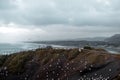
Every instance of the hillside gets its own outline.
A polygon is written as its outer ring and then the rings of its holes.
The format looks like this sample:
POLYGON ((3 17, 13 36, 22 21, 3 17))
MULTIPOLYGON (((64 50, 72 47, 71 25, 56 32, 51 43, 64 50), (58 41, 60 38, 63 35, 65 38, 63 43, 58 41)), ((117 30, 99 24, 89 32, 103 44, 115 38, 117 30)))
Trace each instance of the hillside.
POLYGON ((117 35, 114 35, 111 37, 104 40, 111 43, 115 43, 120 44, 120 34, 115 34, 117 35))
POLYGON ((102 49, 84 49, 80 51, 76 48, 77 49, 57 49, 47 48, 45 49, 37 49, 33 51, 26 51, 9 55, 4 55, 0 56, 0 80, 81 80, 81 79, 85 80, 90 79, 90 80, 94 79, 98 80, 96 79, 102 80, 100 79, 107 80, 119 80, 120 66, 120 55, 116 55, 110 54, 106 51, 102 49))

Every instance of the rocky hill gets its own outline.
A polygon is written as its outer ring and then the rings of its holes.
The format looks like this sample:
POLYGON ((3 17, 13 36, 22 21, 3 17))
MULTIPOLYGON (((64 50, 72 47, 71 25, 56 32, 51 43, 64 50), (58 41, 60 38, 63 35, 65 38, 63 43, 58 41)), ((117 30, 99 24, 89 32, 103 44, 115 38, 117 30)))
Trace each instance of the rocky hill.
POLYGON ((117 55, 110 54, 106 51, 102 49, 96 49, 88 48, 80 50, 76 48, 77 49, 57 49, 48 48, 44 49, 38 49, 31 51, 26 51, 9 55, 1 55, 0 58, 0 80, 94 80, 92 79, 97 80, 120 80, 119 73, 120 75, 120 55, 115 54, 117 55))

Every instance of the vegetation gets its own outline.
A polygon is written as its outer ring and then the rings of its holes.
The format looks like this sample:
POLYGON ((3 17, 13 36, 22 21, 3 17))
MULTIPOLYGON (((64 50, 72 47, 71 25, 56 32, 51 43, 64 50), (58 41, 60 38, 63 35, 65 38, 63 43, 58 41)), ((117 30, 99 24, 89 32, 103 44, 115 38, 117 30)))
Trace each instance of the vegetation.
MULTIPOLYGON (((75 48, 76 49, 55 49, 51 48, 41 49, 37 49, 34 51, 26 51, 9 55, 4 55, 0 56, 0 80, 25 80, 23 79, 30 80, 44 80, 46 79, 46 75, 48 76, 47 78, 51 80, 53 79, 58 80, 56 79, 60 78, 60 80, 65 80, 69 78, 70 79, 78 77, 81 75, 81 76, 84 74, 89 74, 89 73, 85 71, 89 71, 90 73, 89 68, 93 69, 91 71, 92 73, 97 72, 106 66, 103 65, 106 65, 107 67, 108 62, 112 63, 113 61, 113 59, 117 60, 119 63, 120 57, 120 55, 113 55, 107 54, 109 53, 102 49, 95 49, 88 46, 85 46, 82 52, 79 52, 79 49, 75 48), (111 56, 112 58, 112 62, 111 61, 111 56), (81 71, 83 72, 80 73, 80 70, 81 71), (57 76, 54 75, 58 74, 57 75, 57 76), (77 75, 78 73, 79 75, 77 75), (100 69, 97 69, 98 68, 100 69)), ((105 71, 107 72, 104 73, 110 75, 110 72, 105 71)), ((117 74, 113 76, 116 78, 117 76, 117 74)), ((113 65, 114 64, 110 65, 113 66, 113 65)))
POLYGON ((85 48, 83 49, 87 49, 92 50, 93 48, 91 46, 87 45, 83 47, 85 48))

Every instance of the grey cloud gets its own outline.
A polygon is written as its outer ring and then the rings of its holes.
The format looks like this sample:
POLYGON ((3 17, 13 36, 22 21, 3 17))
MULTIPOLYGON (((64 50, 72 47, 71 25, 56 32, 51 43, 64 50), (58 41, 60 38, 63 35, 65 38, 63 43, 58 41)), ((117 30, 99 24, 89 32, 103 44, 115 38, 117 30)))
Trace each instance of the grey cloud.
POLYGON ((10 41, 25 40, 29 40, 27 39, 36 40, 54 40, 69 39, 73 38, 90 37, 102 36, 106 37, 111 36, 111 35, 120 33, 120 7, 119 5, 120 1, 118 0, 0 0, 0 37, 4 37, 3 36, 5 37, 0 40, 3 41, 8 41, 8 38, 10 41), (20 30, 23 33, 19 33, 20 30), (13 25, 12 25, 9 23, 13 23, 13 25), (10 32, 8 31, 11 30, 10 32))
POLYGON ((120 17, 119 13, 120 13, 119 3, 120 1, 118 0, 50 0, 52 1, 48 0, 16 0, 16 3, 15 0, 1 0, 1 2, 2 6, 0 6, 0 17, 0 21, 7 23, 12 22, 19 24, 36 25, 46 25, 59 24, 72 25, 83 26, 87 25, 92 26, 120 26, 119 20, 120 22, 120 17), (4 9, 5 7, 5 10, 2 10, 4 9), (10 8, 11 6, 11 10, 10 8))
POLYGON ((9 10, 15 8, 15 5, 12 4, 12 0, 0 0, 0 11, 3 10, 9 10))

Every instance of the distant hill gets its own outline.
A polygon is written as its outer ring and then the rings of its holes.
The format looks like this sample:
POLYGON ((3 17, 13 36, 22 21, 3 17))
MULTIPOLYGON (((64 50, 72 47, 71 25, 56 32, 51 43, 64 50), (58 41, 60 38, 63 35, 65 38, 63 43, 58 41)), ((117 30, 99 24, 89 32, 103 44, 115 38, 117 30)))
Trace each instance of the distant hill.
POLYGON ((84 40, 89 41, 103 41, 107 38, 105 37, 90 37, 88 38, 79 38, 74 40, 79 41, 84 40))
POLYGON ((120 44, 120 34, 116 34, 111 37, 104 40, 107 42, 113 43, 120 44))
POLYGON ((108 37, 102 37, 88 38, 84 38, 72 39, 68 40, 56 41, 37 41, 27 42, 30 43, 44 44, 51 45, 58 45, 63 46, 78 47, 84 47, 85 45, 89 45, 95 47, 104 47, 105 49, 108 48, 114 49, 115 51, 120 52, 120 34, 117 34, 113 36, 106 38, 108 37))

